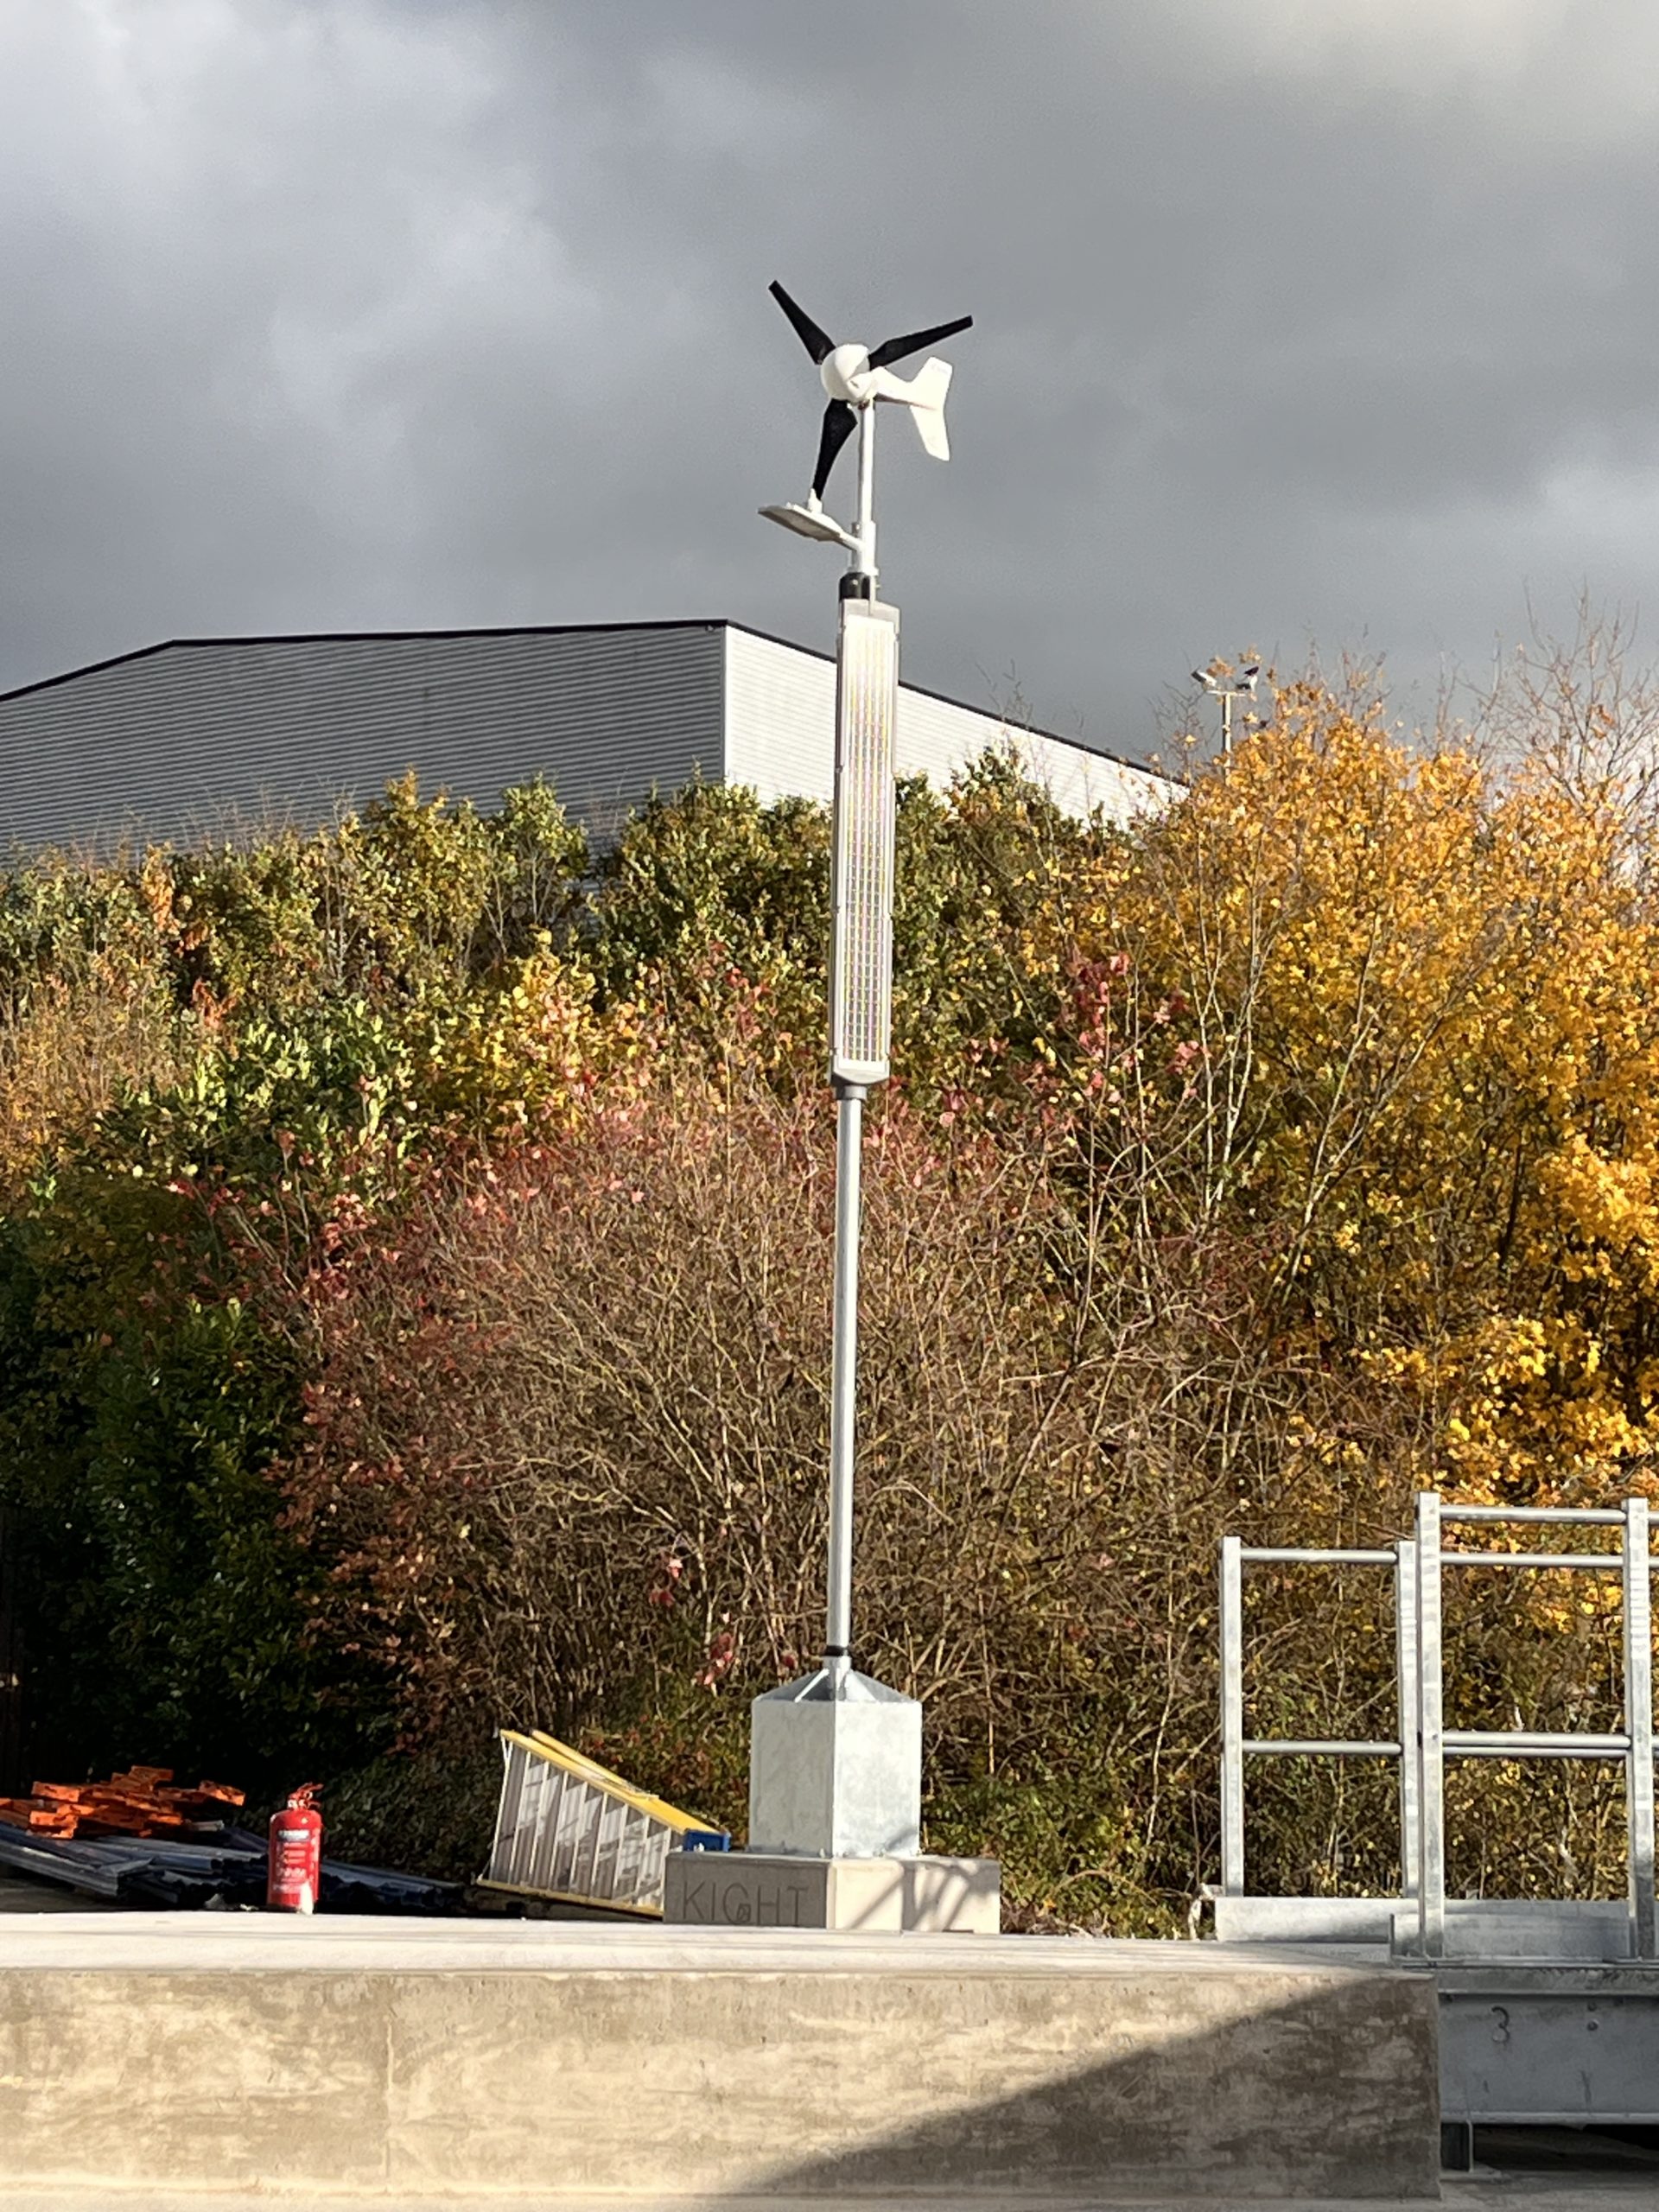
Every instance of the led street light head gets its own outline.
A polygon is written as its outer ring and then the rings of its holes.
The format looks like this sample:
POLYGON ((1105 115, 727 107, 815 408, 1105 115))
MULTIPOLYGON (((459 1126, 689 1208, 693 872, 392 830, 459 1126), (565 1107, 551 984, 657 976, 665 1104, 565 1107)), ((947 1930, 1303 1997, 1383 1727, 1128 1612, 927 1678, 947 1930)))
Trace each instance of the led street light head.
POLYGON ((791 504, 767 505, 759 510, 761 516, 804 537, 821 542, 837 543, 855 551, 858 540, 816 505, 810 503, 804 506, 791 504))

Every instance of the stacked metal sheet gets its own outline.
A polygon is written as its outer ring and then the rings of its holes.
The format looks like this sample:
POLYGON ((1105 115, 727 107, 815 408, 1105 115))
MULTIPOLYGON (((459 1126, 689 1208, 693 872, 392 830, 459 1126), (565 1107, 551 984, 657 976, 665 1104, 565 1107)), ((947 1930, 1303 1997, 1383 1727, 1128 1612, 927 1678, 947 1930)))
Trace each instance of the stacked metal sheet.
MULTIPOLYGON (((61 1838, 0 1827, 0 1866, 44 1878, 89 1897, 130 1905, 190 1910, 263 1905, 265 1897, 266 1840, 249 1830, 229 1826, 212 1841, 184 1842, 161 1837, 61 1838)), ((454 1913, 461 1894, 455 1885, 324 1859, 319 1910, 342 1912, 454 1913)))

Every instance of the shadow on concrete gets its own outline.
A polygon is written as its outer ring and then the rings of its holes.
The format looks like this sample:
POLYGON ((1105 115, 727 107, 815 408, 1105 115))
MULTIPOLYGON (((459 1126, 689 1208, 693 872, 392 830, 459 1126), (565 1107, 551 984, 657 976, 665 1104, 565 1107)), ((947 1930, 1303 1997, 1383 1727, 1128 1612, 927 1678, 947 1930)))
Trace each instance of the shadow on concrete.
MULTIPOLYGON (((951 2109, 891 2130, 836 2155, 780 2159, 753 2192, 768 2199, 868 2196, 973 2198, 1230 2205, 1274 2198, 1301 2202, 1439 2201, 1438 2071, 1432 1984, 1415 1975, 1341 1977, 1287 2003, 1237 2012, 1195 2031, 1164 2033, 1174 1974, 1150 1976, 1131 2019, 1102 2018, 1096 2047, 1084 2032, 1058 2064, 1044 2024, 1054 1995, 1050 1976, 1032 1975, 1023 2005, 1018 1982, 996 1982, 998 2020, 975 2018, 972 1985, 963 1989, 964 2027, 998 2037, 1006 2071, 1033 2077, 1015 2093, 976 2098, 967 2089, 951 2109)), ((824 2049, 812 2102, 833 2098, 836 2077, 892 2063, 880 1987, 873 1993, 869 2035, 824 2049)), ((937 2071, 927 2053, 914 2052, 912 2073, 937 2071)), ((779 2150, 786 2150, 791 2115, 779 2114, 779 2150)), ((1180 2002, 1190 2012, 1194 1988, 1185 1981, 1180 2002)))

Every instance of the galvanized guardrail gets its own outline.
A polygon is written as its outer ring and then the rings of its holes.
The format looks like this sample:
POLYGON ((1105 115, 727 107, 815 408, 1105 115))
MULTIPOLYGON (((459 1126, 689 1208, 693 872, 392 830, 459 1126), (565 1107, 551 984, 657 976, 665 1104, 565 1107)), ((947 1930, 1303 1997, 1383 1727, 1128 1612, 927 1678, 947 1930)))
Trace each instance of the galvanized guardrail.
POLYGON ((1219 1613, 1222 1681, 1222 1895, 1245 1894, 1245 1834, 1244 1759, 1248 1757, 1322 1756, 1390 1758, 1399 1762, 1402 1896, 1414 1895, 1418 1859, 1418 1778, 1414 1758, 1402 1755, 1415 1741, 1415 1583, 1412 1542, 1404 1540, 1389 1549, 1249 1547, 1231 1536, 1222 1539, 1219 1613), (1245 1566, 1268 1563, 1325 1567, 1360 1566, 1388 1568, 1393 1575, 1396 1620, 1397 1732, 1394 1738, 1305 1739, 1246 1738, 1243 1732, 1243 1577, 1245 1566))
POLYGON ((1223 1538, 1220 1565, 1222 1872, 1218 1896, 1241 1898, 1245 1893, 1245 1760, 1257 1756, 1393 1758, 1399 1765, 1401 1899, 1417 1904, 1417 1948, 1425 1958, 1442 1958, 1446 1948, 1445 1765, 1448 1758, 1609 1759, 1624 1765, 1628 1819, 1628 1955, 1636 1960, 1656 1958, 1650 1513, 1645 1498, 1629 1498, 1618 1509, 1510 1508, 1453 1504, 1426 1491, 1418 1497, 1414 1536, 1388 1549, 1250 1547, 1234 1537, 1223 1538), (1446 1568, 1592 1571, 1620 1577, 1624 1728, 1618 1732, 1459 1729, 1444 1726, 1442 1582, 1446 1568), (1243 1575, 1247 1566, 1268 1563, 1315 1567, 1363 1566, 1391 1570, 1395 1590, 1397 1733, 1387 1738, 1266 1738, 1244 1735, 1243 1575), (1448 1548, 1444 1540, 1446 1523, 1618 1529, 1618 1550, 1555 1553, 1448 1548))

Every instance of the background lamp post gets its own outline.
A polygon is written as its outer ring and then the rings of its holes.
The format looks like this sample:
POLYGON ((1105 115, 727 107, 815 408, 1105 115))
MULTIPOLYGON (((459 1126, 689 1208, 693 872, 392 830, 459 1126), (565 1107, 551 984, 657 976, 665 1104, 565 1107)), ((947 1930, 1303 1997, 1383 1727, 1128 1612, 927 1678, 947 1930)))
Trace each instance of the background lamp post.
POLYGON ((909 380, 893 375, 890 366, 970 326, 969 316, 868 347, 834 342, 776 283, 770 289, 818 368, 827 399, 813 483, 804 502, 762 508, 764 517, 808 538, 840 546, 849 556, 840 585, 836 663, 829 1068, 837 1112, 828 1575, 823 1662, 815 1673, 756 1700, 753 1709, 749 1851, 829 1858, 916 1855, 919 1851, 921 1738, 919 1704, 857 1672, 852 1662, 852 1572, 862 1113, 869 1090, 889 1076, 895 809, 893 747, 899 676, 899 611, 878 600, 873 485, 877 403, 906 406, 929 454, 949 459, 944 411, 952 368, 931 355, 909 380), (825 512, 822 498, 841 448, 857 429, 856 516, 847 528, 825 512))
MULTIPOLYGON (((1260 662, 1250 662, 1237 671, 1217 673, 1214 663, 1209 670, 1192 670, 1192 679, 1221 703, 1221 747, 1224 757, 1231 753, 1235 702, 1242 697, 1254 700, 1261 672, 1260 662)), ((1253 718, 1247 717, 1247 727, 1259 727, 1253 718)))

